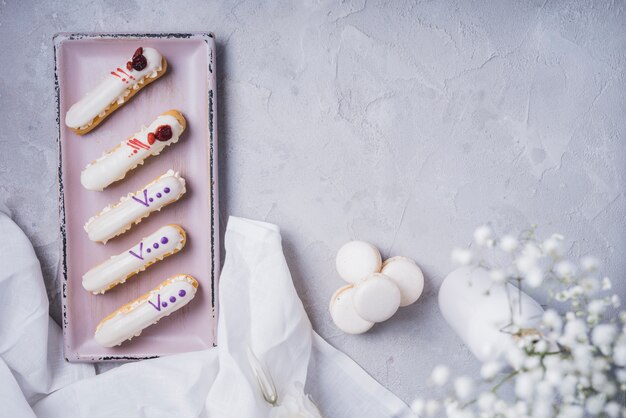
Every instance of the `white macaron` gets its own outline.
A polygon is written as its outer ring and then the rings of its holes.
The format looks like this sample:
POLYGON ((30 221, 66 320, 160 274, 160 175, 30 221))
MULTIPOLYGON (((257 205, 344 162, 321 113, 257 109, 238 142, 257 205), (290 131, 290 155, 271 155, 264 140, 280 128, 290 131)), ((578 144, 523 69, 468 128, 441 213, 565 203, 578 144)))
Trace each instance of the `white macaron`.
POLYGON ((371 244, 363 241, 350 241, 342 246, 337 253, 336 262, 336 267, 339 274, 344 280, 350 283, 356 283, 363 280, 371 274, 380 271, 382 263, 382 258, 378 249, 371 244))
POLYGON ((362 318, 356 313, 353 301, 354 290, 354 285, 347 285, 337 290, 332 296, 330 304, 330 313, 334 323, 341 330, 346 333, 353 334, 360 334, 369 330, 375 324, 362 318))
POLYGON ((418 265, 412 260, 405 257, 396 256, 389 259, 384 262, 382 268, 381 273, 387 276, 396 283, 401 293, 401 298, 400 307, 407 306, 415 302, 419 298, 423 291, 424 285, 424 277, 422 272, 418 265))
POLYGON ((355 286, 355 291, 353 297, 354 308, 357 314, 365 320, 372 322, 382 322, 388 319, 395 314, 400 305, 401 295, 399 288, 390 278, 380 273, 373 273, 355 286))

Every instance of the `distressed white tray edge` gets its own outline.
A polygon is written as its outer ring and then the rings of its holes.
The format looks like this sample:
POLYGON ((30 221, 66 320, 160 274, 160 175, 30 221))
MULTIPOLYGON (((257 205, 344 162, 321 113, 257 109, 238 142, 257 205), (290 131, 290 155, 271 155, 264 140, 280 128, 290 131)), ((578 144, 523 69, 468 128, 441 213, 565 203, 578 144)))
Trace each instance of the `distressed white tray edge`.
MULTIPOLYGON (((69 324, 67 318, 67 255, 66 248, 67 244, 66 221, 63 178, 61 128, 58 52, 61 43, 68 40, 89 39, 141 39, 150 38, 173 39, 202 39, 208 44, 209 55, 208 60, 209 66, 207 75, 208 95, 209 167, 211 183, 210 191, 211 250, 211 310, 213 318, 213 336, 217 337, 218 293, 218 283, 220 272, 219 206, 218 197, 218 161, 217 157, 218 143, 217 113, 216 50, 215 35, 211 32, 161 33, 155 32, 133 33, 63 32, 53 34, 54 81, 56 108, 57 140, 57 172, 60 234, 61 238, 59 246, 61 257, 59 272, 62 276, 62 322, 64 353, 65 360, 69 362, 85 362, 90 363, 101 362, 134 361, 161 357, 157 355, 92 357, 73 352, 68 343, 67 330, 69 324)), ((214 339, 213 347, 217 345, 214 339)))

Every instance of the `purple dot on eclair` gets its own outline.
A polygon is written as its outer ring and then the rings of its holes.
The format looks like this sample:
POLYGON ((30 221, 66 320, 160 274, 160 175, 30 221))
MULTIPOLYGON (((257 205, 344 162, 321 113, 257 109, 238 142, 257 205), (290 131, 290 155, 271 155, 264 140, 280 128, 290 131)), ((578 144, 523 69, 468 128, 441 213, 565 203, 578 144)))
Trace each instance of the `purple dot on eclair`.
POLYGON ((167 193, 166 194, 170 192, 170 188, 169 187, 165 187, 163 191, 165 192, 163 193, 167 193))
POLYGON ((153 198, 149 198, 149 202, 153 202, 154 199, 153 198))
POLYGON ((166 237, 162 237, 160 241, 163 244, 167 244, 168 242, 168 238, 166 237))
POLYGON ((152 251, 150 250, 152 249, 148 248, 146 249, 147 253, 150 253, 152 251))
POLYGON ((157 198, 161 198, 162 197, 161 193, 157 193, 156 196, 157 198))
POLYGON ((169 299, 171 303, 174 303, 176 300, 177 299, 173 296, 172 295, 169 299))
POLYGON ((162 304, 161 304, 163 308, 166 308, 168 306, 167 302, 162 302, 162 304))
POLYGON ((186 295, 186 291, 183 289, 181 289, 178 294, 179 294, 180 297, 184 297, 186 295))
POLYGON ((154 243, 153 246, 154 249, 158 249, 159 248, 159 244, 158 243, 154 243))

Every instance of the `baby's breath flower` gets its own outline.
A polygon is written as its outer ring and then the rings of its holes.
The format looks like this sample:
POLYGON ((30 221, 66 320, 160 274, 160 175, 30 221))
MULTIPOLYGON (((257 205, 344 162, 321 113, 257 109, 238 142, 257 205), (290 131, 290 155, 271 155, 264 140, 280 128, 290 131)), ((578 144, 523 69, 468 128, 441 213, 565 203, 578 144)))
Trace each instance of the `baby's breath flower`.
POLYGON ((600 349, 603 354, 607 355, 610 353, 611 347, 616 336, 617 331, 614 325, 610 324, 598 324, 593 330, 591 335, 591 339, 594 344, 600 349))
POLYGON ((606 277, 605 276, 602 280, 602 290, 605 291, 609 290, 612 288, 612 284, 610 278, 606 277))
POLYGON ((431 417, 435 417, 439 411, 441 406, 440 407, 440 403, 435 400, 428 400, 425 405, 425 411, 426 416, 431 417))
POLYGON ((568 261, 559 261, 554 267, 555 272, 557 276, 563 279, 570 280, 572 279, 575 273, 575 268, 573 264, 568 261))
POLYGON ((491 380, 501 371, 503 366, 500 362, 494 361, 488 361, 482 365, 480 373, 482 378, 486 380, 491 380))
POLYGON ((538 397, 540 398, 547 399, 551 399, 554 395, 554 390, 553 385, 549 382, 544 380, 539 382, 536 387, 536 392, 538 397))
POLYGON ((534 268, 527 272, 526 277, 526 281, 530 287, 535 288, 540 287, 543 282, 543 272, 538 268, 534 268))
POLYGON ((597 258, 590 256, 586 256, 580 260, 580 265, 583 270, 590 273, 593 272, 597 271, 599 265, 599 261, 597 258))
POLYGON ((448 367, 441 365, 437 365, 433 370, 430 377, 430 381, 437 386, 444 386, 448 380, 450 375, 450 371, 448 367))
POLYGON ((611 296, 611 303, 614 308, 616 308, 620 307, 621 303, 619 296, 616 294, 615 294, 611 296))
POLYGON ((518 401, 514 406, 513 410, 517 417, 524 417, 528 415, 528 404, 525 403, 521 401, 518 401))
POLYGON ((484 392, 479 395, 477 402, 480 411, 488 413, 488 412, 492 412, 497 399, 495 394, 491 392, 484 392))
POLYGON ((541 250, 536 244, 532 243, 527 243, 522 251, 522 254, 514 261, 518 269, 522 274, 526 274, 534 269, 539 268, 538 262, 541 257, 541 250))
POLYGON ((554 234, 542 243, 542 248, 545 253, 549 255, 553 258, 557 259, 563 256, 564 251, 563 244, 564 237, 558 234, 554 234))
POLYGON ((483 225, 479 227, 474 231, 474 241, 480 246, 493 246, 494 241, 493 238, 493 231, 488 225, 483 225))
POLYGON ((517 347, 512 345, 507 349, 505 354, 508 364, 515 370, 520 369, 523 364, 525 357, 524 353, 521 349, 517 347))
POLYGON ((604 301, 600 299, 597 299, 590 301, 587 308, 588 312, 593 315, 602 315, 606 309, 606 305, 604 301))
POLYGON ((423 414, 425 411, 425 401, 421 398, 416 398, 411 404, 411 408, 414 413, 419 416, 423 414))
POLYGON ((508 253, 512 253, 516 250, 518 246, 518 242, 517 238, 516 238, 511 235, 506 235, 501 238, 500 243, 499 245, 502 250, 508 253))
POLYGON ((525 369, 529 370, 533 370, 540 366, 540 359, 538 356, 534 355, 532 356, 527 356, 525 360, 523 365, 525 369))
MULTIPOLYGON (((614 348, 613 355, 615 365, 623 367, 626 367, 626 344, 619 344, 614 348)), ((624 379, 625 384, 626 382, 626 375, 623 375, 624 379)))
POLYGON ((585 408, 590 414, 597 415, 601 413, 604 409, 606 401, 604 395, 598 394, 588 398, 585 404, 585 408))
POLYGON ((543 324, 548 328, 553 331, 560 333, 563 325, 563 322, 559 314, 555 310, 549 309, 544 312, 543 317, 543 324))
POLYGON ((577 381, 575 377, 571 375, 566 375, 557 387, 560 394, 565 400, 574 396, 576 391, 577 381))
POLYGON ((473 259, 473 255, 471 251, 467 249, 461 248, 457 248, 452 251, 451 255, 451 259, 453 263, 464 266, 469 265, 473 259))
POLYGON ((539 398, 533 406, 532 413, 533 418, 552 418, 553 414, 552 400, 545 398, 539 398))
POLYGON ((535 343, 533 347, 535 352, 538 353, 542 353, 540 354, 547 352, 549 347, 547 341, 543 339, 541 339, 535 343))
POLYGON ((468 400, 472 395, 474 391, 474 384, 473 380, 466 376, 462 376, 455 379, 454 383, 454 387, 456 395, 459 400, 464 401, 468 400))
POLYGON ((591 386, 598 392, 604 392, 608 385, 608 379, 604 373, 599 372, 595 372, 592 374, 591 381, 591 386))
POLYGON ((584 414, 584 410, 581 406, 577 405, 564 405, 564 407, 562 408, 557 416, 557 418, 583 418, 584 414))
POLYGON ((529 400, 533 397, 534 386, 535 382, 534 381, 529 373, 522 373, 516 377, 515 382, 515 393, 518 398, 525 400, 529 400))
POLYGON ((612 418, 616 418, 619 417, 620 413, 620 406, 617 402, 613 401, 608 403, 605 406, 604 411, 608 416, 612 418))
POLYGON ((568 300, 570 298, 569 294, 570 293, 566 291, 563 291, 556 293, 555 298, 558 302, 564 302, 568 300))
POLYGON ((580 286, 585 294, 588 295, 593 295, 600 291, 601 287, 599 281, 595 278, 591 277, 587 277, 580 280, 580 286))
POLYGON ((578 342, 586 340, 587 331, 587 327, 583 321, 579 319, 575 319, 573 320, 569 320, 565 326, 564 332, 559 341, 562 345, 569 347, 574 347, 578 342))

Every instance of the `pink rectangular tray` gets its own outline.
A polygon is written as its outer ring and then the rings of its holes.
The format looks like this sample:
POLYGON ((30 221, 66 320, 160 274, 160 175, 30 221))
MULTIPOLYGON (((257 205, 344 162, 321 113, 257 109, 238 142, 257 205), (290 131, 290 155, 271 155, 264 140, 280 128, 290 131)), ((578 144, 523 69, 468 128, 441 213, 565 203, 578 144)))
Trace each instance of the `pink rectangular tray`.
POLYGON ((144 359, 176 353, 205 349, 215 345, 217 313, 217 279, 219 275, 219 264, 217 184, 217 146, 215 44, 212 33, 174 34, 57 34, 54 39, 59 157, 59 194, 63 265, 63 324, 66 360, 88 362, 144 359), (68 108, 83 96, 109 71, 127 60, 139 46, 157 48, 168 61, 168 69, 165 75, 145 88, 88 134, 79 136, 65 126, 64 119, 68 108), (101 192, 85 190, 80 183, 80 173, 86 165, 117 144, 150 123, 160 114, 171 109, 179 109, 187 119, 187 128, 177 143, 168 147, 158 156, 149 157, 146 162, 101 192), (141 335, 114 348, 105 348, 98 345, 93 338, 96 326, 105 316, 157 286, 161 282, 178 272, 195 276, 200 285, 195 298, 188 305, 145 330, 141 335), (169 169, 177 170, 186 179, 187 193, 178 201, 151 215, 122 235, 111 240, 106 245, 90 241, 83 227, 88 219, 130 192, 134 192, 169 169), (187 232, 187 242, 183 250, 153 265, 143 272, 102 295, 93 295, 82 288, 82 276, 90 268, 131 247, 161 226, 170 223, 180 224, 187 232))

